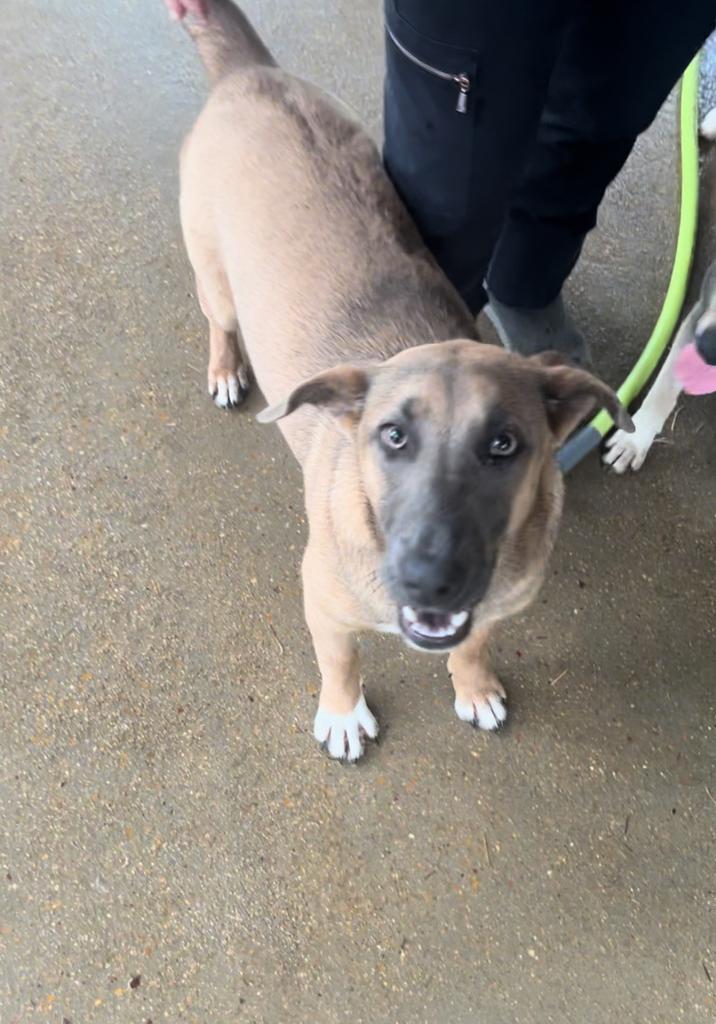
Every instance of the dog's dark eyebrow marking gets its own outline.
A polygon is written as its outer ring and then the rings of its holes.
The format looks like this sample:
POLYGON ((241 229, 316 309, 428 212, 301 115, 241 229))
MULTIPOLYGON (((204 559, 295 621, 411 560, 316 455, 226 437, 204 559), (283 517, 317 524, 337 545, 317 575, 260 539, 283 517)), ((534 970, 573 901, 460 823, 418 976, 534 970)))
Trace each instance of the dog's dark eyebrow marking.
POLYGON ((492 406, 489 410, 481 425, 480 430, 481 433, 490 433, 510 425, 517 426, 514 415, 506 408, 499 404, 492 406))
POLYGON ((416 417, 416 407, 418 403, 416 399, 411 398, 404 401, 401 407, 401 414, 407 421, 412 422, 416 417))
POLYGON ((481 444, 487 441, 496 434, 505 431, 513 432, 522 446, 526 448, 530 447, 527 432, 520 418, 515 416, 512 412, 500 405, 496 405, 491 408, 485 420, 475 432, 476 443, 481 444))

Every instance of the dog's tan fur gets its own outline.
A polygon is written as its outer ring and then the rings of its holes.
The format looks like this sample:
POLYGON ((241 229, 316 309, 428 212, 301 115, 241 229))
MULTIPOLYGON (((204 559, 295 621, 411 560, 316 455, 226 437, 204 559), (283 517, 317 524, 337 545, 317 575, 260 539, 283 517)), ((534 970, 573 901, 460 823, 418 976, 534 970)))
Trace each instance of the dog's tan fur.
POLYGON ((473 632, 449 657, 457 699, 477 707, 504 692, 488 664, 487 641, 491 624, 525 607, 540 585, 559 519, 563 487, 553 459, 554 447, 596 400, 617 402, 608 390, 582 371, 547 366, 478 343, 473 319, 422 243, 383 170, 376 147, 351 114, 317 88, 281 71, 229 0, 214 0, 210 24, 193 30, 213 82, 211 94, 182 150, 180 215, 202 307, 210 324, 209 387, 245 373, 237 339, 238 329, 257 380, 272 408, 266 418, 282 418, 279 426, 304 470, 310 536, 303 564, 305 611, 322 677, 320 708, 332 716, 351 716, 362 694, 354 634, 363 629, 395 629, 396 610, 379 576, 382 540, 375 516, 383 480, 368 438, 383 411, 404 396, 435 429, 457 430, 462 417, 474 421, 496 398, 522 420, 533 442, 529 466, 512 501, 510 520, 487 595, 475 610, 473 632), (448 365, 459 384, 449 399, 442 387, 448 365), (557 409, 550 431, 543 403, 548 391, 557 409))

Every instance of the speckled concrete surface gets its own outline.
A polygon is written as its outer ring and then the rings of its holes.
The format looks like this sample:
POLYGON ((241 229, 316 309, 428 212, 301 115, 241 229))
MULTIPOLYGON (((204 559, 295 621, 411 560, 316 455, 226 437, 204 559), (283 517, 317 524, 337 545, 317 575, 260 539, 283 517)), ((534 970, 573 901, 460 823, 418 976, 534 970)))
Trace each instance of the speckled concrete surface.
MULTIPOLYGON (((511 695, 512 724, 501 736, 478 735, 455 719, 443 663, 409 653, 389 639, 365 639, 365 675, 384 738, 357 769, 342 768, 321 757, 309 734, 318 680, 300 608, 298 567, 304 531, 299 474, 274 430, 254 424, 258 396, 239 415, 220 414, 204 394, 205 330, 181 244, 176 207, 176 153, 204 91, 193 50, 155 2, 7 0, 0 39, 1 169, 0 566, 3 574, 0 712, 0 1020, 18 1022, 329 1024, 573 1024, 578 1021, 647 1024, 705 1024, 716 1019, 715 711, 716 407, 713 400, 689 401, 639 477, 610 478, 593 461, 570 479, 568 509, 551 576, 536 607, 502 632, 497 655, 511 695)), ((617 380, 649 330, 664 286, 674 232, 672 111, 667 110, 617 183, 571 292, 609 378, 617 380)), ((308 0, 294 6, 256 0, 249 6, 281 60, 348 98, 378 131, 382 35, 377 5, 308 0)), ((706 195, 701 254, 716 252, 712 200, 706 195)), ((704 173, 716 181, 713 152, 704 173)))
POLYGON ((715 32, 702 48, 699 84, 699 110, 701 118, 705 117, 716 105, 716 34, 715 32))

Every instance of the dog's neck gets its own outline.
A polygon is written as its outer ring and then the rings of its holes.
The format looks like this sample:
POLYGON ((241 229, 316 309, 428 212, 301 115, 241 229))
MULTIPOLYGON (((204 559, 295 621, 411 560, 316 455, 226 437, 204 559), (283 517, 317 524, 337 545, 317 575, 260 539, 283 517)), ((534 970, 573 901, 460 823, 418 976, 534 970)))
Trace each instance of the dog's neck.
POLYGON ((358 454, 353 439, 340 432, 335 425, 324 420, 316 424, 310 448, 304 463, 307 514, 311 529, 309 544, 320 546, 322 560, 331 567, 336 584, 335 600, 341 607, 335 609, 338 616, 355 622, 356 626, 373 628, 377 623, 387 621, 394 615, 394 609, 380 576, 383 550, 383 541, 376 512, 369 501, 362 479, 358 454))

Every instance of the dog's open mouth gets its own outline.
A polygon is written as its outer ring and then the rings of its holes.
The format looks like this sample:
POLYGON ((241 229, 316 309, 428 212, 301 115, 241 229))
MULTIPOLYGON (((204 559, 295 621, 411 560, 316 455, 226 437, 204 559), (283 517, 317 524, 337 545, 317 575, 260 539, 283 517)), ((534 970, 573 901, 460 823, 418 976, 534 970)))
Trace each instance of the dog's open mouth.
POLYGON ((428 650, 439 650, 452 648, 462 641, 470 631, 472 616, 471 611, 467 610, 456 612, 439 612, 404 606, 399 609, 399 626, 404 636, 414 645, 428 650))

